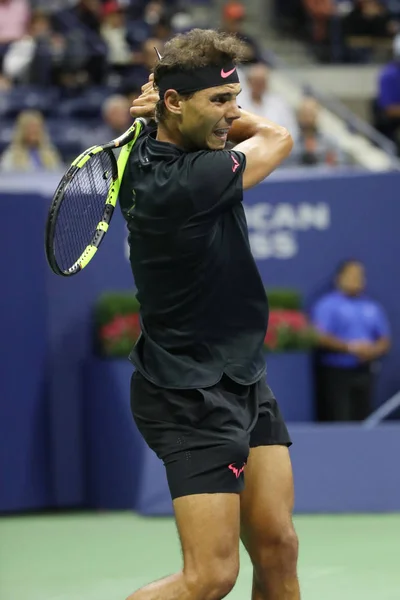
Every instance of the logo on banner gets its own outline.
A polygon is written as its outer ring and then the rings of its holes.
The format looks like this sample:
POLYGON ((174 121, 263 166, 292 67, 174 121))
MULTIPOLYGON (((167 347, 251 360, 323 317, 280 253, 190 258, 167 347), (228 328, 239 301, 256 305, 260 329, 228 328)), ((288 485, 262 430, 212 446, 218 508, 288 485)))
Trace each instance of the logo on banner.
POLYGON ((330 228, 330 208, 328 204, 322 202, 313 204, 309 203, 301 203, 297 205, 286 203, 271 204, 265 203, 259 203, 252 205, 244 205, 249 231, 249 239, 254 259, 266 259, 270 258, 285 259, 291 259, 299 253, 301 239, 299 233, 315 230, 321 232, 330 228))

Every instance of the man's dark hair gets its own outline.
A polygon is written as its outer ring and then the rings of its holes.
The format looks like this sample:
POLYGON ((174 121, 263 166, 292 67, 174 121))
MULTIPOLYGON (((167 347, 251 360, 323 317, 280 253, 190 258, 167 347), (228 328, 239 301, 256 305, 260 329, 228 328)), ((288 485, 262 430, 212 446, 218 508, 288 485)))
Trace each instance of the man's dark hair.
MULTIPOLYGON (((211 65, 222 65, 230 63, 238 64, 246 61, 247 46, 234 35, 212 30, 194 29, 186 33, 177 35, 167 42, 164 48, 162 60, 154 66, 154 84, 157 89, 162 76, 169 72, 177 70, 190 70, 211 65)), ((166 116, 166 109, 164 100, 160 99, 156 106, 156 120, 162 122, 166 116)), ((194 94, 181 94, 182 98, 189 99, 194 94)))

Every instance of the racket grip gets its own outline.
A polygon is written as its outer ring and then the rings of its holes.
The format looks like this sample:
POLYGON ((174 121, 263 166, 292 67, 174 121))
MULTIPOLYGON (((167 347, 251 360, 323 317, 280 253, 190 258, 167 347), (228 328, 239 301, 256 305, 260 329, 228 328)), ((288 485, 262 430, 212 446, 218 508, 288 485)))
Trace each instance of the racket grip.
POLYGON ((138 117, 134 120, 136 121, 140 121, 141 122, 143 127, 147 126, 151 121, 151 119, 150 118, 138 117))

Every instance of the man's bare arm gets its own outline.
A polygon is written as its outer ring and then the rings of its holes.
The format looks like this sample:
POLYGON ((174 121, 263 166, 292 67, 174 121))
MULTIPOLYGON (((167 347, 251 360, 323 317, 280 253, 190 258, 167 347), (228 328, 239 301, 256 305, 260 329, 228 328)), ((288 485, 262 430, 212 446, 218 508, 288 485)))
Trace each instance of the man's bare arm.
POLYGON ((243 176, 243 188, 247 189, 252 187, 260 182, 264 179, 289 156, 293 146, 293 141, 289 132, 284 128, 266 119, 241 110, 241 115, 240 119, 235 120, 229 133, 228 140, 236 144, 235 150, 239 151, 246 155, 246 167, 243 176))

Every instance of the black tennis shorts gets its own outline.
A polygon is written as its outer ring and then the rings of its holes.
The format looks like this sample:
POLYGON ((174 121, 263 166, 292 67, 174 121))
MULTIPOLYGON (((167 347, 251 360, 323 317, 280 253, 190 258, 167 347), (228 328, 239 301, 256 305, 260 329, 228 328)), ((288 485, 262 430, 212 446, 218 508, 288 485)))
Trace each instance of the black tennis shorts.
POLYGON ((244 487, 244 469, 250 448, 263 445, 291 445, 291 440, 275 399, 264 378, 249 386, 241 385, 224 376, 215 386, 199 389, 168 389, 157 387, 135 370, 131 380, 131 409, 137 427, 148 445, 164 463, 172 498, 201 493, 239 493, 244 487))

